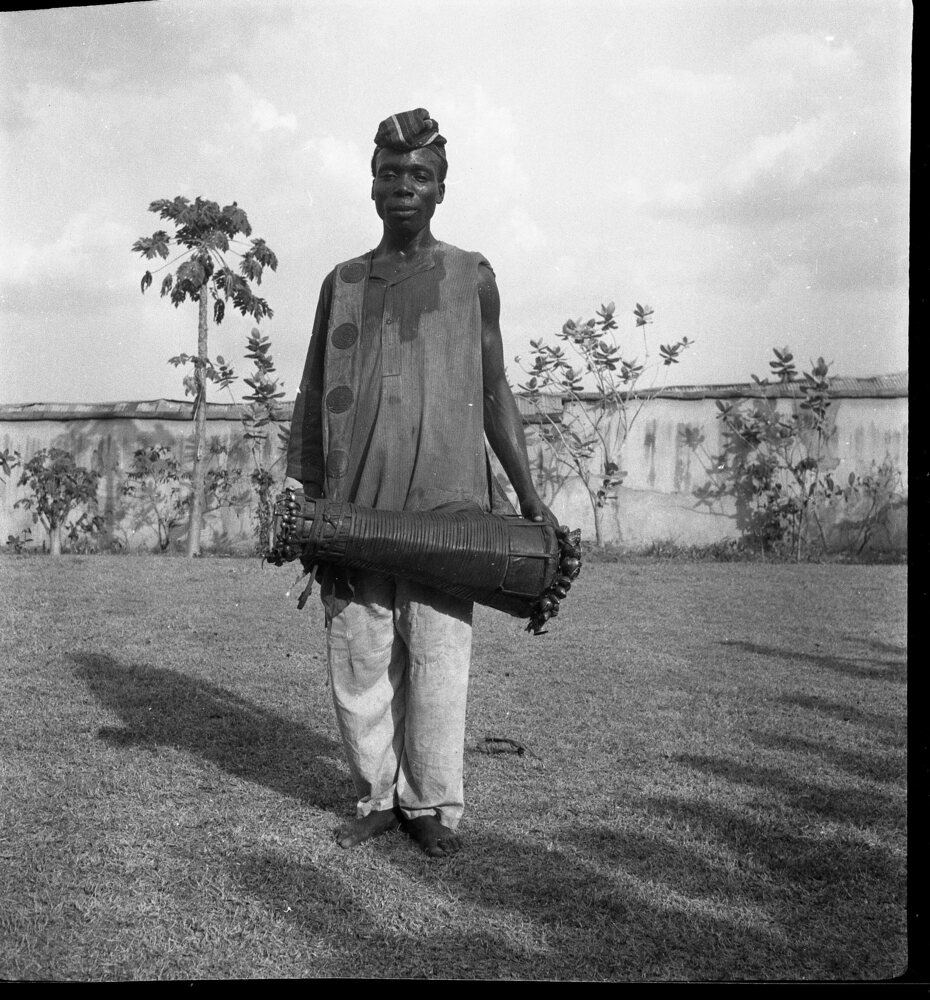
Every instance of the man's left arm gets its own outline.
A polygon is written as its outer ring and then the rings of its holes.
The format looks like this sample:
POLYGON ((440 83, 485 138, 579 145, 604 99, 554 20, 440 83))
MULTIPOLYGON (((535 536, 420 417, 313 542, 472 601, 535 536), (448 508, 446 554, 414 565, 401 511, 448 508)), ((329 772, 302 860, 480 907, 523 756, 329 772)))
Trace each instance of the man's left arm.
POLYGON ((534 485, 528 459, 522 420, 514 397, 506 378, 500 322, 500 298, 493 272, 482 265, 479 269, 479 298, 481 307, 484 417, 485 433, 492 448, 516 492, 523 516, 538 522, 549 520, 554 526, 559 526, 557 520, 538 495, 534 485))

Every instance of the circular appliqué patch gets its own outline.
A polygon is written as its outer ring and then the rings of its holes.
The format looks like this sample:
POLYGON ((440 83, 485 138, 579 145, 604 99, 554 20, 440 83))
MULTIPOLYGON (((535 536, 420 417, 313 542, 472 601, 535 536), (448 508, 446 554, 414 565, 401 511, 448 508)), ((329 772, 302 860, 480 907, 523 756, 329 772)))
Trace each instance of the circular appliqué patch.
POLYGON ((334 347, 341 349, 345 349, 351 347, 355 342, 358 336, 358 329, 353 323, 344 323, 337 327, 333 332, 331 336, 331 341, 334 347))
POLYGON ((360 263, 352 263, 344 266, 340 269, 339 276, 342 281, 348 283, 356 283, 362 280, 366 274, 366 266, 360 263))
POLYGON ((331 413, 342 413, 349 409, 354 400, 354 393, 350 387, 344 385, 333 388, 326 396, 326 406, 331 413))
POLYGON ((327 475, 331 478, 338 478, 344 476, 348 469, 349 460, 348 453, 343 450, 338 449, 329 453, 327 457, 326 466, 327 475))

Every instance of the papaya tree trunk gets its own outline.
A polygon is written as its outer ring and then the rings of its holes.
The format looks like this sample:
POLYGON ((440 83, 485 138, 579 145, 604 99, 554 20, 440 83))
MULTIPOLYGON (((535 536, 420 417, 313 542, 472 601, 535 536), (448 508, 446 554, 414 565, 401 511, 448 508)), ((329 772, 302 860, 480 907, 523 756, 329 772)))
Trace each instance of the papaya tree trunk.
POLYGON ((50 555, 57 557, 62 555, 62 528, 61 524, 53 523, 49 530, 50 550, 50 555))
POLYGON ((201 527, 204 508, 204 490, 205 468, 204 455, 205 445, 206 405, 206 380, 203 366, 208 355, 208 299, 206 286, 200 289, 198 333, 198 354, 202 362, 195 367, 195 383, 196 387, 194 417, 194 458, 191 479, 191 501, 189 515, 186 555, 190 558, 200 556, 200 545, 201 527))

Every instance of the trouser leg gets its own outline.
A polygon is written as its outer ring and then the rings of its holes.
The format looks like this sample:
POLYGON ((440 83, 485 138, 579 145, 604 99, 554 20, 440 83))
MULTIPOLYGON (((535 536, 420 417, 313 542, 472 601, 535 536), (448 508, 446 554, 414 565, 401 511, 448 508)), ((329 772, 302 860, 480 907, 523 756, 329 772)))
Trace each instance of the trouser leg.
POLYGON ((394 581, 385 577, 353 573, 354 600, 329 622, 327 633, 329 670, 334 705, 349 767, 358 797, 357 815, 363 816, 374 810, 392 809, 395 804, 395 783, 403 750, 407 656, 405 644, 395 630, 394 581))
POLYGON ((463 762, 466 706, 472 635, 472 603, 448 596, 416 584, 397 580, 395 601, 397 629, 407 648, 406 704, 403 746, 397 778, 397 802, 406 818, 437 814, 443 824, 454 830, 463 814, 463 762))

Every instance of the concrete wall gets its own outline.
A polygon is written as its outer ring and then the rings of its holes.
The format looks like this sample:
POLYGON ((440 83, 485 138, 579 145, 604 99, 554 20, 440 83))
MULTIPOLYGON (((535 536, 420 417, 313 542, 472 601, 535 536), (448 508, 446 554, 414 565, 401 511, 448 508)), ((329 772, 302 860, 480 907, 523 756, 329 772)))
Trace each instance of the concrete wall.
MULTIPOLYGON (((189 420, 134 419, 48 420, 0 422, 0 449, 17 450, 26 460, 43 448, 58 448, 72 452, 77 463, 101 473, 98 495, 99 511, 107 520, 107 536, 127 549, 158 549, 158 534, 150 519, 126 501, 122 489, 136 449, 157 445, 167 445, 191 466, 193 425, 189 420)), ((204 546, 247 552, 254 543, 251 510, 244 505, 210 511, 205 518, 203 541, 204 546)), ((243 469, 247 477, 253 466, 249 448, 243 445, 241 422, 233 419, 207 421, 208 449, 212 449, 211 468, 243 469)), ((12 534, 17 534, 24 528, 31 526, 34 540, 42 540, 42 526, 33 526, 30 511, 15 508, 15 502, 29 492, 23 487, 18 487, 18 469, 5 485, 0 485, 0 545, 12 534)), ((258 452, 267 468, 275 460, 273 441, 265 441, 258 452)))
MULTIPOLYGON (((738 537, 733 500, 719 502, 710 510, 696 501, 692 491, 708 482, 713 457, 723 449, 722 423, 717 417, 717 399, 650 399, 634 423, 621 454, 620 466, 628 474, 613 500, 603 509, 603 539, 639 548, 654 542, 672 542, 679 545, 701 545, 738 537), (704 439, 696 449, 688 445, 688 432, 704 439)), ((907 486, 907 398, 837 398, 831 405, 833 432, 829 445, 830 454, 839 461, 833 476, 844 481, 850 472, 865 473, 888 458, 900 471, 907 486)), ((531 427, 528 434, 529 449, 541 490, 547 488, 553 511, 563 522, 581 528, 585 537, 594 538, 594 515, 586 491, 579 481, 571 479, 559 486, 544 471, 552 468, 551 453, 531 427)), ((906 517, 895 529, 895 545, 906 535, 906 517)), ((796 403, 784 398, 777 403, 779 410, 789 414, 796 403)))
MULTIPOLYGON (((692 491, 707 481, 711 457, 722 448, 715 398, 690 399, 656 398, 650 401, 636 420, 622 454, 621 466, 628 475, 604 511, 604 539, 634 546, 670 541, 680 545, 703 544, 738 537, 733 504, 724 503, 711 511, 697 503, 692 491), (704 440, 696 450, 686 444, 686 429, 704 440)), ((192 426, 189 420, 141 419, 4 420, 0 411, 0 449, 17 450, 26 459, 45 446, 69 450, 79 463, 101 471, 100 510, 108 518, 110 535, 128 548, 156 546, 156 531, 125 511, 122 487, 134 450, 145 445, 168 444, 177 450, 189 449, 192 426)), ((865 473, 888 457, 907 479, 907 398, 836 398, 830 407, 835 430, 829 447, 839 463, 834 475, 842 479, 851 471, 865 473)), ((562 522, 581 529, 586 537, 593 538, 593 513, 583 487, 575 480, 554 485, 544 472, 552 467, 551 454, 533 424, 527 424, 529 454, 553 509, 562 522)), ((250 510, 225 509, 209 514, 206 521, 205 544, 246 552, 254 545, 250 510)), ((241 424, 231 415, 207 422, 208 437, 223 450, 214 457, 215 465, 251 470, 249 451, 241 445, 241 424)), ((0 489, 0 544, 32 522, 28 511, 14 509, 15 501, 26 494, 15 473, 0 489)), ((264 442, 263 463, 273 462, 274 441, 264 442)), ((906 530, 906 518, 895 528, 898 544, 906 530)), ((778 406, 789 411, 795 402, 783 398, 778 406)))

